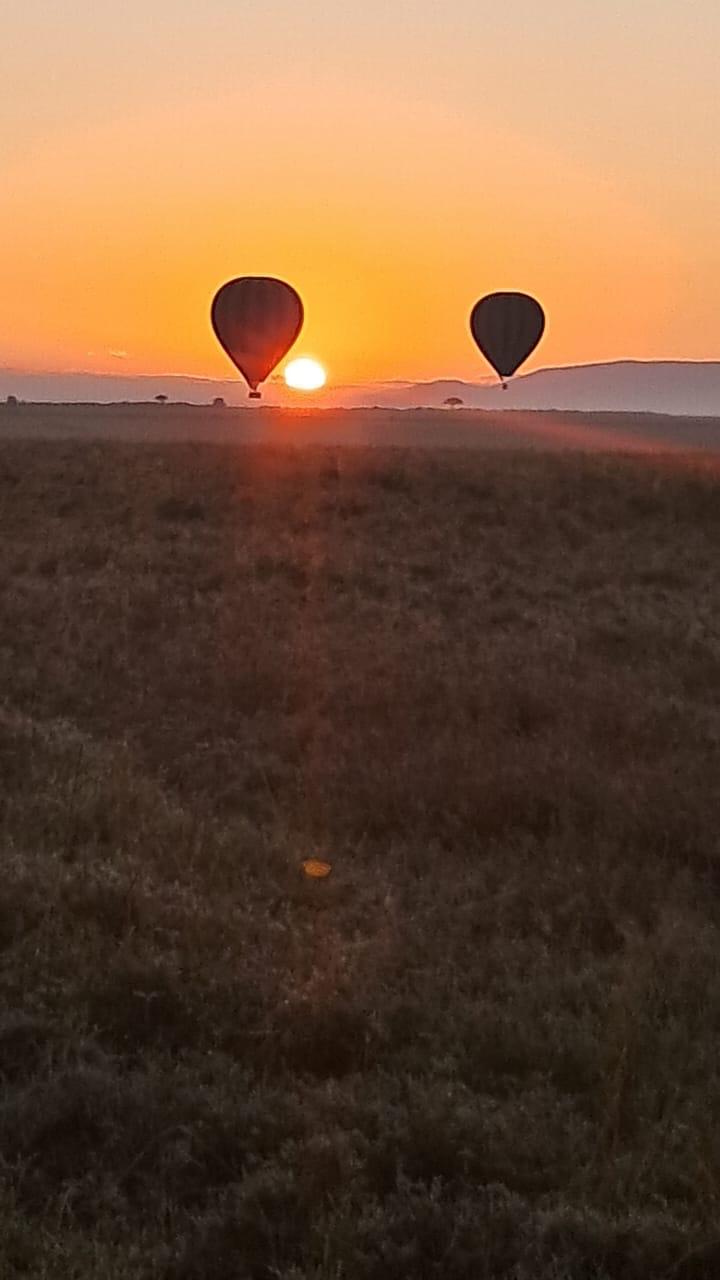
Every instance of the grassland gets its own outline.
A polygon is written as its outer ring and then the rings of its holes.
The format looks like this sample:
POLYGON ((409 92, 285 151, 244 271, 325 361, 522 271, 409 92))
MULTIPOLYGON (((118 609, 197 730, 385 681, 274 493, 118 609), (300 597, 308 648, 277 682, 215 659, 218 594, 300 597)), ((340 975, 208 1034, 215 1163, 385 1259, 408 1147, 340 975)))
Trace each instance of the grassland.
POLYGON ((502 449, 617 451, 642 453, 704 451, 720 452, 720 417, 681 417, 670 415, 505 410, 371 409, 281 409, 268 406, 212 408, 195 405, 172 404, 163 407, 139 403, 99 405, 22 404, 13 410, 0 402, 0 439, 20 438, 25 440, 102 439, 121 442, 188 443, 206 442, 230 444, 271 443, 278 445, 372 446, 502 449))
POLYGON ((720 787, 720 478, 699 459, 283 447, 4 441, 0 445, 0 832, 4 871, 0 885, 0 1275, 66 1280, 579 1280, 695 1280, 720 1274, 720 787), (298 864, 312 854, 333 862, 327 881, 304 880, 298 864))

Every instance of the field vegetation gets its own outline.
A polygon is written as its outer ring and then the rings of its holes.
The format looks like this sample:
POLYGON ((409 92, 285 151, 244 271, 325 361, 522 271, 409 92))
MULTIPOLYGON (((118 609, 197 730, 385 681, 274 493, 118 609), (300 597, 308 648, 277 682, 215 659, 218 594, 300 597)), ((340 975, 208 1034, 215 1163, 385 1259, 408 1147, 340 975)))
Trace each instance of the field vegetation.
POLYGON ((720 1275, 720 1162, 720 478, 698 458, 121 443, 0 443, 0 849, 0 1276, 60 1280, 693 1280, 720 1275), (327 880, 305 879, 299 865, 310 856, 333 863, 327 880))

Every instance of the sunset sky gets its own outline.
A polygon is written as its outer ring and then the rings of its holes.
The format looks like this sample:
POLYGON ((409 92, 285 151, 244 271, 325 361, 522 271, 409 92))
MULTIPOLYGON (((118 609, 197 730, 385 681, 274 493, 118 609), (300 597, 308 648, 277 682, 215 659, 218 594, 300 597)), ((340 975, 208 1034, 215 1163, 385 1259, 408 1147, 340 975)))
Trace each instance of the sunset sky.
POLYGON ((486 374, 467 331, 473 301, 496 288, 521 288, 541 298, 548 315, 548 333, 528 367, 626 357, 720 358, 719 4, 713 0, 305 0, 131 0, 114 7, 84 0, 23 0, 4 15, 0 71, 0 364, 43 369, 226 376, 230 367, 209 329, 208 310, 215 288, 236 274, 273 274, 289 279, 305 299, 306 325, 294 353, 318 356, 335 382, 486 374))

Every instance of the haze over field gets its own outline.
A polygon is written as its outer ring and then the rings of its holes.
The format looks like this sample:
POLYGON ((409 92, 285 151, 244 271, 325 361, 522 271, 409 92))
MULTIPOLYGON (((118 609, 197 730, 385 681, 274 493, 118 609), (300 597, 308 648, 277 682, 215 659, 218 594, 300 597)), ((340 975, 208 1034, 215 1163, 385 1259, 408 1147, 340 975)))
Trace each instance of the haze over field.
POLYGON ((476 451, 530 450, 534 451, 615 452, 657 455, 702 451, 715 469, 720 448, 720 418, 637 414, 588 414, 553 411, 544 412, 468 410, 461 412, 428 408, 410 411, 398 409, 309 409, 303 412, 268 406, 260 408, 141 404, 109 405, 24 405, 14 410, 0 404, 0 442, 13 440, 159 443, 258 445, 301 447, 312 445, 356 447, 399 447, 416 450, 466 449, 476 451))

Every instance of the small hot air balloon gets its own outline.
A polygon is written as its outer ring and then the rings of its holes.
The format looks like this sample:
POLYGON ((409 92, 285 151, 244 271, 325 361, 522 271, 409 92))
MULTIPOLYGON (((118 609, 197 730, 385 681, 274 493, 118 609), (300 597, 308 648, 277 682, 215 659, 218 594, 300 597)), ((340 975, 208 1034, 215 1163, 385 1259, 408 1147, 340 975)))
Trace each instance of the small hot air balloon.
POLYGON ((211 310, 212 327, 221 345, 250 386, 250 398, 259 399, 258 384, 265 380, 296 341, 303 324, 304 314, 302 301, 296 291, 287 283, 271 277, 242 277, 226 282, 214 297, 211 310))
POLYGON ((502 380, 503 388, 507 389, 507 382, 538 345, 545 329, 545 315, 539 303, 529 295, 517 292, 498 292, 485 297, 476 303, 470 316, 470 326, 473 337, 478 347, 502 380))

